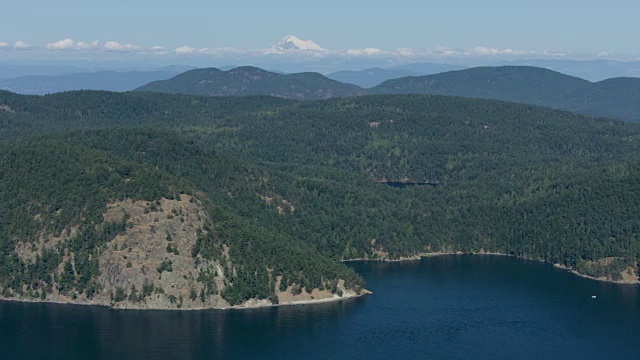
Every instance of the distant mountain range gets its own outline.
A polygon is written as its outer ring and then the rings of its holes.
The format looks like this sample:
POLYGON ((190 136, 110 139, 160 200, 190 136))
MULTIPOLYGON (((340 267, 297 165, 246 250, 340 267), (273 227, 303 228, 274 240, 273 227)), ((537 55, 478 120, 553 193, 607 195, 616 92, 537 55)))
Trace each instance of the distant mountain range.
POLYGON ((411 64, 406 64, 392 67, 391 70, 400 70, 409 71, 426 75, 434 74, 448 71, 461 70, 465 68, 469 68, 471 66, 463 66, 450 64, 434 63, 409 63, 411 64))
POLYGON ((0 80, 0 89, 22 94, 33 95, 40 95, 75 90, 96 90, 115 91, 119 92, 132 90, 138 87, 153 81, 168 79, 185 70, 178 68, 159 71, 129 71, 125 72, 107 71, 50 75, 35 75, 21 76, 16 78, 0 80))
POLYGON ((352 96, 364 95, 366 91, 355 85, 342 83, 328 78, 318 73, 300 73, 285 75, 267 71, 258 68, 246 66, 224 71, 215 68, 199 69, 188 71, 168 80, 153 82, 137 89, 139 91, 215 96, 265 95, 287 98, 305 100, 313 100, 352 96))
MULTIPOLYGON (((640 78, 614 78, 595 83, 547 69, 525 66, 504 66, 499 67, 481 67, 423 76, 411 76, 386 81, 379 85, 368 89, 330 79, 318 73, 302 73, 285 75, 251 67, 241 67, 226 71, 213 68, 192 70, 167 80, 154 82, 136 89, 142 91, 217 96, 264 95, 303 100, 313 100, 374 94, 411 94, 444 95, 473 98, 490 99, 543 106, 570 111, 591 116, 609 117, 640 122, 640 78)), ((371 68, 372 78, 384 73, 371 68)), ((350 73, 344 72, 340 75, 346 79, 350 73)))
POLYGON ((84 68, 77 66, 37 65, 26 65, 6 64, 0 63, 0 79, 6 79, 34 75, 42 75, 53 76, 72 73, 106 71, 110 69, 100 68, 102 67, 94 68, 84 68))
POLYGON ((341 82, 354 84, 364 88, 369 88, 378 85, 387 80, 411 76, 417 76, 426 75, 421 73, 403 70, 399 70, 376 68, 367 69, 358 71, 348 71, 350 70, 334 72, 326 75, 329 78, 341 82))
MULTIPOLYGON (((544 68, 591 81, 599 81, 616 77, 640 77, 640 62, 625 62, 609 60, 532 59, 525 60, 502 61, 495 63, 470 60, 466 62, 453 64, 433 63, 413 63, 395 66, 373 60, 367 61, 340 62, 327 64, 321 62, 299 63, 290 62, 264 63, 248 61, 248 65, 255 66, 273 72, 284 74, 311 71, 320 71, 331 79, 357 85, 364 88, 376 86, 387 80, 410 76, 422 76, 480 66, 531 66, 544 68)), ((0 63, 0 79, 14 79, 6 82, 3 88, 22 93, 40 93, 84 89, 109 90, 129 90, 143 85, 151 81, 166 79, 162 77, 139 83, 132 87, 127 77, 123 77, 124 85, 116 84, 115 79, 110 80, 108 86, 103 86, 101 81, 90 81, 77 76, 77 82, 66 76, 72 74, 114 71, 120 73, 133 71, 150 72, 169 72, 175 75, 196 68, 207 68, 212 66, 209 61, 195 61, 192 66, 176 65, 165 67, 153 67, 148 63, 86 63, 82 62, 44 65, 0 63), (26 77, 33 75, 56 76, 65 75, 60 78, 47 78, 37 79, 26 77), (64 82, 64 86, 57 85, 64 82)), ((321 51, 319 45, 289 35, 272 46, 274 52, 291 52, 311 54, 321 51)), ((221 70, 230 70, 245 64, 232 63, 214 67, 221 70)))
POLYGON ((474 98, 491 99, 537 105, 566 110, 587 115, 609 117, 635 121, 640 121, 640 78, 615 78, 593 83, 583 79, 541 68, 525 66, 504 66, 502 67, 481 67, 426 76, 401 78, 387 81, 369 90, 368 94, 414 94, 447 95, 474 98))
MULTIPOLYGON (((452 65, 420 63, 405 65, 389 69, 375 68, 359 71, 340 71, 324 76, 318 73, 304 73, 284 74, 249 66, 233 68, 225 66, 226 71, 214 68, 198 69, 183 72, 185 67, 172 67, 154 71, 115 71, 83 72, 66 74, 21 76, 13 79, 0 79, 0 88, 17 93, 37 95, 83 89, 115 91, 127 91, 131 90, 216 96, 266 95, 302 100, 314 100, 372 94, 414 94, 445 95, 499 100, 537 105, 566 110, 592 116, 619 118, 625 120, 640 121, 640 78, 622 77, 593 82, 541 67, 519 66, 479 67, 461 70, 445 71, 456 67, 452 65)), ((77 69, 56 69, 44 67, 38 70, 45 72, 77 69)), ((21 67, 13 67, 17 74, 21 73, 21 67)), ((612 62, 611 67, 620 67, 618 63, 612 62)), ((297 39, 285 39, 293 44, 297 39)))
POLYGON ((522 102, 540 105, 547 105, 556 101, 562 103, 564 97, 588 85, 589 81, 541 68, 520 66, 506 66, 502 67, 481 67, 424 76, 399 78, 387 81, 373 88, 369 92, 375 94, 436 94, 480 98, 487 98, 515 102, 522 102))
POLYGON ((590 81, 600 81, 615 77, 640 77, 640 62, 626 62, 600 59, 596 60, 559 60, 537 59, 531 60, 524 60, 498 63, 494 65, 506 65, 511 66, 515 65, 540 67, 589 80, 590 81))
POLYGON ((387 69, 379 68, 373 68, 357 71, 340 71, 331 73, 327 75, 328 78, 342 82, 354 84, 364 88, 369 88, 378 85, 387 80, 411 76, 416 76, 429 75, 449 71, 462 69, 462 67, 451 65, 432 63, 414 63, 387 69))

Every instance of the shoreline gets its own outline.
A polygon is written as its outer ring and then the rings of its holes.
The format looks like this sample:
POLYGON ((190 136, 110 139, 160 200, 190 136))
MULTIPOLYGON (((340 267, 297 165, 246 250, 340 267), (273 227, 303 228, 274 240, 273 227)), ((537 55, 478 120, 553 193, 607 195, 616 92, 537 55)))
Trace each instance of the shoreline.
POLYGON ((428 253, 422 253, 417 255, 421 258, 425 258, 449 255, 479 255, 500 256, 504 256, 539 262, 551 265, 555 268, 564 270, 574 275, 584 278, 601 282, 622 285, 640 285, 640 279, 636 278, 634 281, 616 280, 612 280, 601 278, 599 278, 580 273, 576 270, 557 263, 553 263, 543 260, 532 258, 518 256, 495 252, 484 252, 470 253, 472 254, 461 252, 430 252, 428 253))
POLYGON ((364 262, 368 261, 375 262, 391 262, 389 263, 398 262, 403 262, 416 261, 422 259, 422 256, 419 254, 414 256, 406 257, 401 257, 397 259, 381 258, 383 259, 373 259, 363 258, 345 259, 339 260, 337 261, 341 263, 358 262, 364 262))
POLYGON ((611 280, 602 278, 598 278, 583 274, 575 270, 560 264, 552 264, 555 268, 564 270, 574 275, 588 279, 606 283, 609 283, 621 285, 640 285, 640 281, 637 277, 635 281, 615 280, 611 280))
MULTIPOLYGON (((5 302, 57 304, 69 305, 92 306, 101 307, 113 310, 156 311, 196 311, 219 310, 223 311, 236 310, 256 309, 274 307, 320 304, 354 299, 373 294, 374 293, 366 289, 362 289, 360 294, 350 293, 345 293, 341 297, 335 294, 331 297, 326 298, 295 301, 274 304, 265 299, 260 300, 256 299, 252 299, 242 304, 226 307, 188 308, 163 308, 121 307, 113 306, 106 304, 83 302, 69 302, 53 300, 30 299, 20 298, 6 298, 0 297, 0 301, 5 302)), ((369 262, 392 263, 411 262, 427 258, 454 255, 471 255, 502 256, 511 257, 523 260, 528 260, 550 265, 557 269, 565 271, 579 277, 600 282, 621 285, 640 285, 640 279, 634 279, 633 281, 623 280, 611 280, 603 278, 598 278, 580 273, 574 269, 569 268, 561 264, 553 263, 538 259, 511 255, 497 252, 488 252, 466 253, 458 251, 459 252, 427 252, 408 257, 401 257, 397 259, 373 259, 359 258, 338 260, 342 263, 357 262, 369 262)))
POLYGON ((54 304, 80 306, 89 306, 100 307, 112 310, 143 311, 206 311, 211 310, 220 311, 243 310, 288 306, 305 305, 310 305, 356 299, 364 296, 374 294, 370 290, 362 289, 360 294, 345 294, 341 297, 335 295, 329 298, 305 300, 274 304, 265 299, 259 300, 250 300, 243 304, 226 307, 188 308, 153 308, 131 307, 116 307, 106 304, 79 302, 68 302, 52 300, 12 298, 6 298, 0 297, 0 302, 29 303, 54 304))
MULTIPOLYGON (((360 294, 344 294, 342 297, 336 296, 330 298, 307 300, 290 302, 286 302, 281 304, 274 304, 263 306, 266 307, 294 306, 297 305, 310 305, 322 303, 338 302, 341 301, 354 299, 374 294, 370 290, 362 289, 360 294)), ((256 306, 252 308, 257 308, 256 306)))
POLYGON ((467 253, 459 251, 457 252, 439 252, 430 252, 420 253, 414 256, 408 257, 402 257, 398 259, 371 259, 361 258, 341 260, 339 261, 344 263, 353 262, 385 262, 390 263, 409 262, 419 260, 423 258, 427 258, 452 255, 476 255, 499 256, 503 256, 526 260, 534 261, 550 265, 558 269, 564 270, 572 274, 583 278, 606 283, 622 285, 640 285, 640 279, 636 279, 632 281, 618 280, 611 280, 602 278, 598 278, 580 273, 574 269, 565 266, 560 264, 554 263, 539 259, 512 255, 496 252, 483 252, 467 253))

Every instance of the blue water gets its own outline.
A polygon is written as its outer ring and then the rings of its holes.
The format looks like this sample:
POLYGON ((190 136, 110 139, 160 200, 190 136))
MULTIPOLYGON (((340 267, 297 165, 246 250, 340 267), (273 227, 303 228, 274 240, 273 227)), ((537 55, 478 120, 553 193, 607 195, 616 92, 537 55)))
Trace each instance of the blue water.
POLYGON ((505 257, 476 255, 435 257, 409 263, 355 263, 351 265, 364 276, 375 295, 336 303, 247 310, 219 311, 131 311, 68 305, 0 302, 0 359, 216 359, 273 358, 277 359, 358 358, 380 359, 385 358, 536 359, 551 358, 588 359, 640 359, 640 287, 609 284, 585 279, 540 263, 505 257))

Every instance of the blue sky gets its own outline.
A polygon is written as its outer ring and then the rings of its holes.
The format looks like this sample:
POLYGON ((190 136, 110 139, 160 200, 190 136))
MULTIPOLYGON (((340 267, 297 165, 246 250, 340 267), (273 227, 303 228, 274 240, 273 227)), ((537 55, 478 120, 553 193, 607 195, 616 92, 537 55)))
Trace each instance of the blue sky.
POLYGON ((462 52, 479 48, 498 54, 505 49, 517 52, 591 54, 640 54, 640 20, 640 2, 628 0, 593 1, 589 0, 540 0, 534 1, 476 0, 422 1, 397 0, 384 2, 333 0, 307 2, 299 1, 215 1, 114 0, 106 1, 83 0, 6 0, 1 8, 0 46, 14 51, 18 48, 46 49, 47 45, 65 39, 82 42, 82 46, 72 45, 75 50, 90 50, 92 42, 99 41, 101 50, 107 41, 112 41, 110 49, 122 51, 162 46, 169 53, 182 46, 212 49, 220 48, 257 49, 266 48, 285 35, 292 34, 304 39, 310 39, 327 49, 345 49, 374 48, 391 51, 398 48, 425 49, 455 49, 462 52))

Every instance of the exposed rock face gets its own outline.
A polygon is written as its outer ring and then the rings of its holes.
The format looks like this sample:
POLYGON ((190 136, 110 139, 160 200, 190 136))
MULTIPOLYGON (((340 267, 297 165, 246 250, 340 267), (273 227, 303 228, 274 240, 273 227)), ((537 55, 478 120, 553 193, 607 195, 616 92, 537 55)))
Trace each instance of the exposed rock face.
POLYGON ((15 113, 15 110, 13 109, 9 106, 5 104, 1 104, 0 107, 0 111, 2 111, 10 113, 15 113))
MULTIPOLYGON (((99 273, 93 295, 62 292, 58 280, 54 280, 50 292, 38 297, 7 296, 19 300, 59 302, 69 303, 103 305, 118 308, 141 309, 199 309, 232 307, 222 296, 226 286, 233 280, 229 273, 235 271, 228 246, 220 244, 218 258, 211 260, 204 259, 199 253, 194 257, 194 248, 200 236, 206 236, 210 228, 209 217, 205 208, 196 198, 182 194, 178 200, 164 198, 154 202, 125 200, 107 205, 107 211, 103 214, 104 224, 126 222, 126 229, 101 247, 97 253, 99 273)), ((29 243, 19 242, 14 250, 23 262, 31 264, 47 250, 57 249, 62 256, 62 260, 51 279, 61 279, 65 271, 64 266, 66 262, 73 263, 74 255, 66 245, 78 232, 76 228, 71 228, 56 236, 41 233, 37 242, 29 243)), ((298 288, 295 284, 280 292, 280 278, 277 278, 274 291, 279 304, 285 304, 335 300, 357 296, 356 292, 346 289, 343 279, 338 281, 334 291, 298 288)), ((272 203, 280 214, 293 213, 296 208, 285 199, 262 198, 268 203, 272 203)), ((274 305, 269 299, 251 299, 233 307, 242 308, 274 305)))
MULTIPOLYGON (((278 298, 279 304, 287 304, 329 301, 345 298, 355 297, 360 295, 353 291, 346 289, 344 285, 344 280, 339 280, 337 286, 337 292, 333 293, 327 290, 312 289, 310 293, 304 288, 300 288, 296 285, 289 286, 286 290, 282 292, 278 290, 281 279, 279 277, 276 284, 276 294, 278 298)), ((365 289, 363 293, 369 293, 365 289)))
POLYGON ((160 204, 152 204, 156 211, 149 211, 149 204, 143 201, 137 202, 126 201, 109 205, 109 209, 105 215, 105 220, 122 218, 125 213, 129 216, 126 233, 116 237, 101 254, 99 262, 101 275, 97 280, 103 291, 101 298, 103 303, 112 301, 112 296, 120 287, 129 296, 135 288, 134 293, 153 286, 152 294, 137 302, 134 296, 118 303, 114 306, 132 308, 213 308, 230 306, 217 294, 207 295, 203 300, 199 296, 204 289, 204 284, 197 281, 201 271, 208 269, 217 274, 216 281, 219 290, 223 289, 224 269, 215 261, 205 261, 199 258, 193 258, 191 254, 199 233, 204 233, 207 216, 206 212, 193 198, 183 195, 180 200, 161 199, 160 204))
POLYGON ((257 194, 268 206, 275 207, 276 212, 281 215, 288 214, 294 214, 296 208, 291 202, 279 195, 271 196, 257 194))
MULTIPOLYGON (((206 225, 209 218, 205 209, 199 201, 188 195, 182 195, 180 200, 162 199, 154 202, 125 200, 107 205, 107 211, 103 215, 105 224, 119 222, 126 218, 126 230, 100 248, 98 252, 99 274, 95 293, 90 298, 85 294, 61 293, 59 280, 54 280, 49 293, 38 297, 13 295, 4 297, 20 300, 102 305, 120 308, 151 309, 186 309, 225 308, 230 306, 220 295, 225 287, 225 270, 217 260, 205 260, 200 256, 192 257, 192 251, 199 235, 207 235, 206 225)), ((58 237, 42 232, 36 242, 17 242, 15 251, 20 259, 30 265, 47 250, 58 250, 63 260, 52 275, 52 279, 59 279, 64 271, 64 262, 74 259, 74 255, 67 246, 70 239, 78 233, 76 228, 65 229, 58 237)), ((222 255, 229 264, 228 248, 224 247, 222 255)))
MULTIPOLYGON (((37 256, 42 254, 45 250, 51 250, 56 248, 76 235, 77 231, 77 227, 72 227, 68 229, 64 229, 59 236, 55 236, 52 234, 45 234, 44 232, 40 232, 37 241, 32 243, 20 241, 16 243, 15 251, 21 260, 28 264, 33 264, 35 261, 37 256)), ((35 220, 38 220, 38 216, 36 216, 35 220)))

